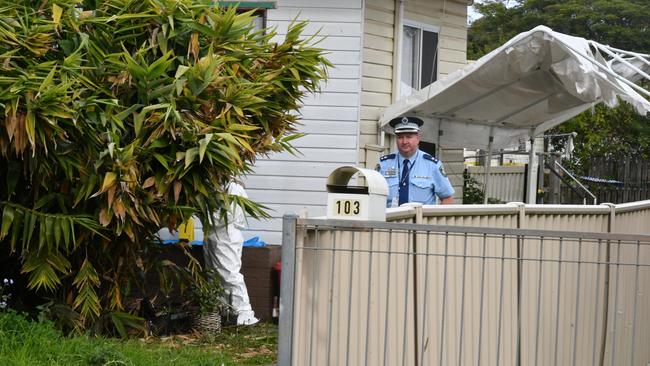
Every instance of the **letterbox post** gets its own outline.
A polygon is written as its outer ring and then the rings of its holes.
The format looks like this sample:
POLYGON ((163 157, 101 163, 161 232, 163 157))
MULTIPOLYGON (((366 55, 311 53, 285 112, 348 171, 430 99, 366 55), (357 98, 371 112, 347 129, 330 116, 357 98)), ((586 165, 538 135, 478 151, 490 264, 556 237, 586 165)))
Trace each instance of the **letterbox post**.
POLYGON ((327 218, 333 219, 386 221, 386 199, 388 192, 388 186, 383 176, 376 171, 362 168, 358 168, 350 166, 344 166, 336 169, 329 175, 327 182, 328 199, 327 200, 327 218), (364 185, 359 185, 353 186, 349 185, 351 179, 356 173, 365 178, 364 185))

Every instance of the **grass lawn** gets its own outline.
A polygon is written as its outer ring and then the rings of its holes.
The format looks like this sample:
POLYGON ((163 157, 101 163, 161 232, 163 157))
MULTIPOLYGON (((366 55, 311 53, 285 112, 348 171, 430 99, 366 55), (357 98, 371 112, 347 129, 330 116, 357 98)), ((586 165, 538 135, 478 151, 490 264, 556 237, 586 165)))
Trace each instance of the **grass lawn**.
POLYGON ((203 336, 192 334, 161 338, 137 339, 121 340, 83 336, 65 337, 48 323, 41 323, 27 320, 21 315, 10 313, 0 313, 0 365, 14 366, 63 365, 115 366, 120 365, 168 365, 172 366, 195 365, 203 366, 222 365, 268 365, 276 363, 277 353, 277 325, 261 323, 251 327, 226 327, 222 333, 212 336, 203 336))

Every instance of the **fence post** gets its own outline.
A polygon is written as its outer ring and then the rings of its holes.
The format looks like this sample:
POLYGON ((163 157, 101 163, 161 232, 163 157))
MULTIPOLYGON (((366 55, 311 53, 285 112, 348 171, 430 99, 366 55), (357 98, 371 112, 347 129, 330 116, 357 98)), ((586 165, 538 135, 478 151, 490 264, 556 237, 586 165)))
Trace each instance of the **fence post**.
MULTIPOLYGON (((562 204, 561 189, 561 184, 562 182, 558 176, 554 174, 550 174, 549 179, 549 203, 554 204, 562 204)), ((557 165, 560 161, 560 154, 552 154, 549 163, 552 168, 564 175, 558 168, 557 170, 557 165)))
POLYGON ((423 205, 420 203, 409 203, 409 206, 413 207, 415 209, 414 222, 416 224, 423 224, 423 205))
POLYGON ((608 226, 606 232, 611 233, 616 223, 616 205, 612 203, 601 203, 602 207, 603 206, 609 207, 610 211, 607 224, 608 226))
POLYGON ((293 325, 294 305, 295 279, 295 265, 296 229, 297 220, 298 216, 294 214, 288 214, 283 216, 283 231, 282 252, 281 256, 282 264, 281 281, 280 304, 278 346, 278 366, 288 366, 292 365, 294 323, 293 325))
MULTIPOLYGON (((412 280, 414 299, 413 303, 414 323, 413 321, 414 341, 413 343, 415 359, 415 366, 419 366, 419 360, 418 356, 420 353, 417 340, 420 327, 418 316, 418 283, 420 282, 417 263, 417 257, 416 253, 418 253, 417 238, 418 234, 416 229, 412 234, 413 245, 412 250, 414 254, 412 258, 413 268, 413 282, 412 280)), ((423 205, 420 203, 410 203, 409 205, 415 209, 414 222, 416 224, 423 224, 423 205)))
MULTIPOLYGON (((537 191, 539 192, 544 190, 544 182, 546 166, 545 158, 546 158, 544 153, 541 153, 538 155, 539 163, 537 178, 537 191)), ((541 195, 541 198, 538 202, 536 199, 536 202, 541 204, 548 203, 544 201, 544 195, 541 195)), ((554 176, 550 173, 550 177, 554 176)))
POLYGON ((526 228, 526 204, 522 202, 510 202, 509 205, 513 205, 517 207, 518 214, 517 221, 517 229, 521 229, 526 228))
MULTIPOLYGON (((605 278, 604 287, 604 299, 602 319, 603 324, 601 337, 602 337, 600 348, 599 365, 604 365, 605 354, 608 337, 610 333, 609 324, 609 317, 610 313, 609 304, 609 294, 610 286, 609 282, 611 261, 611 243, 608 239, 606 242, 605 259, 605 263, 604 280, 605 278)), ((616 214, 616 205, 611 203, 604 203, 600 205, 609 207, 610 211, 608 221, 608 226, 606 232, 611 233, 613 230, 615 224, 616 214)))

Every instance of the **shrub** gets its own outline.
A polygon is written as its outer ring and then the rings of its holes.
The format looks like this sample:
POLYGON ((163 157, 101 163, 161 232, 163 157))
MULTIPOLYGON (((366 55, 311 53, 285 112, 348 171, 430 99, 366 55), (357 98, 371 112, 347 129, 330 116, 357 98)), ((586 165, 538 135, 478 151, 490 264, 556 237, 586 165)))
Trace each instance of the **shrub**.
MULTIPOLYGON (((463 173, 464 182, 463 191, 463 204, 483 204, 484 202, 485 193, 484 186, 469 174, 469 173, 466 169, 463 173)), ((496 198, 488 197, 488 204, 499 204, 504 202, 496 198)))
POLYGON ((213 212, 236 201, 255 217, 264 216, 263 208, 243 198, 230 197, 223 188, 227 182, 248 171, 257 156, 276 151, 292 151, 301 99, 307 93, 317 91, 329 64, 311 40, 300 37, 305 23, 292 24, 281 43, 271 42, 276 33, 253 31, 251 13, 237 15, 234 9, 219 9, 206 0, 54 0, 0 0, 0 177, 0 208, 2 212, 0 239, 3 248, 22 262, 22 272, 29 276, 28 287, 68 305, 80 314, 76 326, 83 327, 100 319, 111 319, 123 334, 124 324, 134 324, 135 319, 128 316, 124 300, 133 286, 141 285, 142 272, 157 270, 163 282, 172 276, 202 282, 196 259, 183 269, 155 260, 151 238, 160 226, 170 226, 196 212, 209 223, 213 212))
POLYGON ((484 198, 484 191, 481 184, 477 180, 471 176, 466 169, 463 173, 464 182, 463 191, 463 204, 483 204, 484 198))

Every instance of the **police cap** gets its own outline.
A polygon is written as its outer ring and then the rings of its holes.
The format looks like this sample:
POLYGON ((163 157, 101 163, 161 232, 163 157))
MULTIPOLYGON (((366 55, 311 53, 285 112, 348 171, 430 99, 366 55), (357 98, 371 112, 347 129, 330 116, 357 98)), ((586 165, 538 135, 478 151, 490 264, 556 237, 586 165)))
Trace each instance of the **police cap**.
POLYGON ((395 134, 406 133, 417 133, 420 131, 420 127, 423 125, 423 121, 419 118, 415 117, 400 116, 393 119, 389 121, 389 125, 393 128, 395 134))

